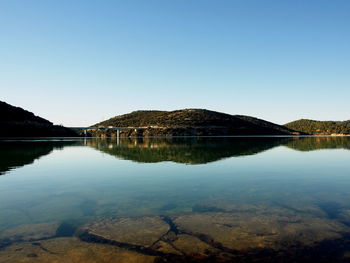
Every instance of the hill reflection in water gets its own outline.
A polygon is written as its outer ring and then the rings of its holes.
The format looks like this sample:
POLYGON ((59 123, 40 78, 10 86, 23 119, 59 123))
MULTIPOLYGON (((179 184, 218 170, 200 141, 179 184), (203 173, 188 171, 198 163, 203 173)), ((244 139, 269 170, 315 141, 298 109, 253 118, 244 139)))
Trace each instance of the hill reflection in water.
POLYGON ((9 140, 5 141, 0 141, 0 175, 1 175, 12 169, 16 168, 33 163, 37 159, 41 157, 49 154, 55 149, 62 149, 66 146, 76 144, 78 143, 74 141, 47 140, 38 140, 30 141, 32 140, 14 141, 9 140))
POLYGON ((278 146, 286 146, 292 149, 300 151, 308 151, 324 149, 350 149, 350 137, 225 137, 221 138, 213 137, 211 138, 131 138, 118 140, 114 139, 95 139, 87 140, 85 144, 106 153, 117 157, 118 158, 137 162, 150 163, 169 161, 188 164, 203 164, 220 160, 226 158, 252 155, 260 153, 278 146))
POLYGON ((300 151, 310 151, 326 149, 345 149, 349 150, 350 148, 350 137, 346 136, 326 136, 322 137, 304 137, 300 138, 298 137, 292 140, 288 141, 288 143, 286 143, 286 146, 292 149, 300 151))
POLYGON ((292 149, 300 151, 311 151, 325 149, 350 149, 350 137, 343 136, 339 137, 331 137, 206 137, 190 138, 182 137, 176 138, 127 138, 118 140, 110 138, 104 139, 51 140, 19 141, 0 141, 0 175, 1 175, 12 169, 33 163, 36 159, 49 154, 55 149, 62 149, 67 146, 89 146, 100 151, 121 159, 144 163, 154 163, 167 161, 188 164, 203 164, 217 161, 226 158, 254 155, 279 146, 285 146, 292 149))

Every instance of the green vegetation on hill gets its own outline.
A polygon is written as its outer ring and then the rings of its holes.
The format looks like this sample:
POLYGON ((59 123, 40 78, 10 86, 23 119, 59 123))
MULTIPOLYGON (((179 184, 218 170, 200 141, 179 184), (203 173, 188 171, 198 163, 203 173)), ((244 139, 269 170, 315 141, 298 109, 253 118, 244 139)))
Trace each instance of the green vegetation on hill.
POLYGON ((75 132, 70 129, 60 126, 54 125, 49 121, 37 116, 32 113, 21 108, 10 105, 4 102, 0 101, 0 137, 44 137, 77 136, 75 132))
POLYGON ((211 135, 282 135, 295 134, 293 130, 270 122, 247 116, 235 115, 231 115, 203 109, 183 109, 185 110, 167 111, 136 111, 128 114, 117 116, 94 125, 91 127, 106 127, 110 126, 117 127, 141 127, 149 130, 146 134, 155 135, 211 135), (157 132, 148 132, 153 129, 157 129, 157 132), (159 132, 162 128, 163 132, 159 132))
POLYGON ((39 117, 35 115, 31 112, 25 110, 19 107, 13 106, 4 102, 0 102, 0 121, 3 122, 32 122, 49 125, 53 124, 49 121, 43 118, 39 117))
POLYGON ((350 134, 350 120, 346 121, 319 121, 304 119, 303 119, 295 121, 283 125, 290 129, 310 134, 322 135, 339 134, 350 134))

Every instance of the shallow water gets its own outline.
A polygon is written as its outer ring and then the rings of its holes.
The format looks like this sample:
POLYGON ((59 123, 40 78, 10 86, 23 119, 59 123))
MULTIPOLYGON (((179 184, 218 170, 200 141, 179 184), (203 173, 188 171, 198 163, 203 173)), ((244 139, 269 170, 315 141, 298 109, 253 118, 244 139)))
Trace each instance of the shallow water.
POLYGON ((63 253, 48 253, 46 246, 51 246, 54 251, 73 241, 70 261, 60 262, 90 262, 72 248, 94 251, 97 260, 91 262, 115 262, 102 260, 110 249, 120 249, 124 260, 146 262, 169 260, 174 262, 193 261, 273 262, 314 262, 348 262, 350 255, 349 239, 350 225, 350 137, 241 137, 237 138, 110 139, 34 140, 21 141, 9 140, 0 141, 0 262, 50 262, 68 256, 63 253), (122 232, 130 227, 127 233, 122 232), (141 232, 148 227, 149 231, 141 232))

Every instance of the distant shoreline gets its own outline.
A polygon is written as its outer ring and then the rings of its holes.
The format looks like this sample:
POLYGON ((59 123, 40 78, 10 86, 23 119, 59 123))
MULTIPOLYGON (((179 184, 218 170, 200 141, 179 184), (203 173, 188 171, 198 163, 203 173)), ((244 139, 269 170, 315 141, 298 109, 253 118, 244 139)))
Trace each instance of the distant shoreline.
MULTIPOLYGON (((121 137, 120 140, 126 139, 148 138, 161 139, 184 138, 274 138, 278 137, 285 138, 295 137, 293 138, 306 137, 350 137, 350 134, 346 134, 344 135, 243 135, 221 136, 154 136, 136 137, 132 136, 128 137, 121 137)), ((87 137, 77 136, 75 137, 0 137, 0 141, 14 141, 12 140, 21 141, 42 141, 49 140, 53 141, 54 140, 58 141, 67 140, 73 140, 96 139, 102 139, 100 140, 109 139, 118 139, 114 137, 87 137)))

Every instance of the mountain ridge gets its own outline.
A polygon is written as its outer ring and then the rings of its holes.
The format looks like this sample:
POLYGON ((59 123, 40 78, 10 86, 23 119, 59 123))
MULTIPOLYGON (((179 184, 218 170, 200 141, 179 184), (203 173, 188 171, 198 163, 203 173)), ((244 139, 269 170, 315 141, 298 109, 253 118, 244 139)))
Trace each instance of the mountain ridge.
POLYGON ((183 109, 181 110, 168 111, 150 110, 144 110, 134 111, 130 113, 117 116, 111 118, 95 124, 90 127, 94 128, 103 127, 107 128, 110 126, 114 127, 135 128, 145 128, 140 134, 136 134, 131 131, 126 132, 121 131, 122 135, 129 136, 139 135, 140 136, 210 136, 249 135, 284 135, 301 134, 284 126, 253 117, 241 115, 232 115, 225 113, 218 112, 205 109, 183 109))
POLYGON ((334 134, 339 135, 346 135, 350 134, 350 120, 344 121, 322 121, 306 119, 298 119, 300 120, 293 121, 286 124, 284 126, 290 129, 292 129, 306 133, 316 135, 330 135, 334 134))
POLYGON ((77 136, 78 134, 70 129, 59 125, 55 125, 51 122, 41 117, 37 116, 33 113, 16 106, 14 106, 0 100, 0 137, 64 137, 77 136))

